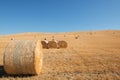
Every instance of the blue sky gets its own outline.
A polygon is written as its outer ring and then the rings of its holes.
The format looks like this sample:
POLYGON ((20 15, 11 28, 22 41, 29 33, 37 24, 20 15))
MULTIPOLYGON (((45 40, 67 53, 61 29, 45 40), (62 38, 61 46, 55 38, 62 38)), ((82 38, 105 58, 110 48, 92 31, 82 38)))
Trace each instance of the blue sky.
POLYGON ((120 0, 0 0, 0 34, 10 34, 26 32, 64 32, 79 31, 98 30, 115 29, 119 30, 120 28, 120 0))

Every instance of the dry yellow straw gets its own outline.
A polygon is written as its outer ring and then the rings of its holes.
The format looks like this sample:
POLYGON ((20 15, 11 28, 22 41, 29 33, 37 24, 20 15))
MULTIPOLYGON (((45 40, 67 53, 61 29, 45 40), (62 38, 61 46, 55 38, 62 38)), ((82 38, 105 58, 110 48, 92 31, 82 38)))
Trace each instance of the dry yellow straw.
POLYGON ((67 48, 68 46, 67 42, 65 41, 59 41, 58 43, 58 47, 61 48, 67 48))
POLYGON ((49 41, 48 44, 48 48, 57 48, 58 46, 56 42, 54 41, 49 41))
POLYGON ((39 74, 41 72, 42 64, 43 53, 42 48, 41 42, 38 40, 22 40, 18 41, 11 41, 7 46, 4 53, 4 59, 3 57, 4 64, 4 68, 6 72, 6 73, 11 74, 39 74))

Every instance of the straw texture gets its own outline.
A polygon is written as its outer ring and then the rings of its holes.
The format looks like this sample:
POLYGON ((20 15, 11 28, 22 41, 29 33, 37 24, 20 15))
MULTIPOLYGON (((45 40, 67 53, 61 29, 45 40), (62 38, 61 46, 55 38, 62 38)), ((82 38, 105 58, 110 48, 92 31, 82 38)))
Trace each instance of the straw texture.
POLYGON ((48 43, 44 41, 41 41, 42 45, 42 46, 44 49, 48 49, 48 43))
POLYGON ((18 41, 11 41, 7 46, 4 53, 4 59, 3 57, 4 65, 4 70, 5 68, 6 73, 11 74, 39 74, 41 72, 42 64, 42 60, 43 54, 41 42, 38 40, 22 40, 18 41))
POLYGON ((59 41, 58 44, 58 48, 67 48, 68 45, 66 41, 59 41))
POLYGON ((49 41, 48 44, 48 48, 57 48, 58 46, 57 42, 53 41, 49 41))

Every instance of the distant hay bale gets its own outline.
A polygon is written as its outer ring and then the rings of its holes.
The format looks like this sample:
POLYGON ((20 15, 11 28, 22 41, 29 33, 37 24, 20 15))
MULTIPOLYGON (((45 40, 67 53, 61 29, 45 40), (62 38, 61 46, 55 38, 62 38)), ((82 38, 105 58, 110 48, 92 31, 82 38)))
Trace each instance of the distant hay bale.
POLYGON ((75 36, 75 39, 78 39, 79 37, 79 35, 75 36))
POLYGON ((29 74, 36 75, 40 73, 41 72, 42 62, 42 56, 43 58, 42 54, 43 56, 42 52, 43 54, 42 50, 42 46, 39 40, 21 40, 19 41, 12 41, 7 45, 5 49, 3 61, 4 65, 4 68, 7 74, 15 74, 19 75, 20 74, 24 74, 28 75, 29 74))
POLYGON ((94 33, 91 32, 88 34, 92 35, 94 33))
POLYGON ((42 45, 42 46, 44 49, 48 49, 48 43, 45 41, 41 41, 42 45))
POLYGON ((49 41, 48 44, 48 48, 57 48, 58 46, 56 41, 49 41))
POLYGON ((76 39, 78 39, 77 35, 75 38, 76 39))
POLYGON ((59 48, 67 48, 68 45, 66 41, 59 41, 58 44, 59 48))
POLYGON ((14 38, 11 38, 11 40, 14 40, 14 38))
POLYGON ((115 32, 112 33, 115 34, 115 32))

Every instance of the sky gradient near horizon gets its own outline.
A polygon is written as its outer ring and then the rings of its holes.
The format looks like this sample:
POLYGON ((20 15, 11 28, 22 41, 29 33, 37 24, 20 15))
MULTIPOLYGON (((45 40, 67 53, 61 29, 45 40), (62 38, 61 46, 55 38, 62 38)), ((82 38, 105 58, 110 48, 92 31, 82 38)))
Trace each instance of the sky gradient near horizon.
POLYGON ((28 32, 68 32, 92 30, 105 30, 109 29, 120 30, 120 0, 0 0, 0 35, 3 34, 10 34, 28 32))

